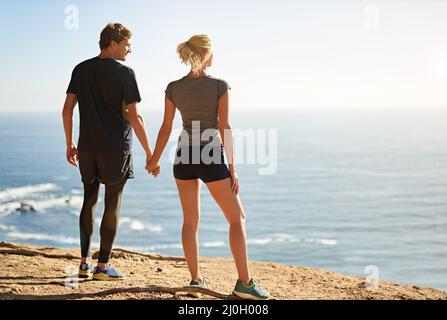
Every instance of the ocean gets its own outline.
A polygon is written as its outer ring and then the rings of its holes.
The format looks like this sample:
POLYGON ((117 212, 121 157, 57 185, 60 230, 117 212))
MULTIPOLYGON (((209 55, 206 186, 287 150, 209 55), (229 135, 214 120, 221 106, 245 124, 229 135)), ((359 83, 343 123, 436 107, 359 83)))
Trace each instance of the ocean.
MULTIPOLYGON (((252 149, 237 167, 241 185, 240 196, 246 213, 249 260, 266 261, 326 269, 330 271, 367 277, 373 269, 381 280, 447 289, 447 125, 447 110, 431 108, 409 109, 302 109, 282 111, 273 109, 269 110, 235 111, 232 115, 232 127, 245 133, 246 145, 238 155, 252 149)), ((65 161, 65 141, 60 113, 0 113, 0 241, 19 242, 48 246, 79 247, 78 219, 82 201, 82 187, 78 170, 65 161), (22 202, 34 206, 38 212, 22 213, 15 210, 22 202)), ((133 145, 135 178, 128 182, 125 189, 121 213, 121 222, 114 245, 133 250, 179 256, 183 255, 181 244, 182 213, 173 176, 169 153, 175 148, 176 132, 162 157, 160 177, 154 178, 144 171, 145 156, 135 136, 133 145)), ((203 185, 201 200, 201 220, 199 232, 200 254, 205 256, 232 258, 228 243, 228 223, 203 185)), ((143 112, 153 148, 162 118, 162 111, 153 109, 143 112)), ((99 244, 99 225, 103 209, 103 187, 95 225, 94 246, 99 244)), ((180 128, 181 122, 177 113, 175 127, 180 128)))

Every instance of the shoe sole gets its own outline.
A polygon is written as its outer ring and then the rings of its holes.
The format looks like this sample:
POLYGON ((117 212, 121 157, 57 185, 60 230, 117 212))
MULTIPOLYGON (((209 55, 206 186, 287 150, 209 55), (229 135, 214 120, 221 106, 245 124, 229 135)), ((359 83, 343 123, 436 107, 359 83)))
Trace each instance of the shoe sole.
POLYGON ((93 277, 93 273, 86 271, 79 271, 78 277, 84 279, 92 278, 93 277))
POLYGON ((255 300, 268 300, 271 298, 263 298, 255 296, 250 294, 234 291, 232 293, 237 296, 244 299, 255 300))
POLYGON ((202 294, 198 292, 188 292, 188 295, 196 298, 201 298, 202 296, 202 294))
POLYGON ((93 277, 94 280, 107 281, 117 281, 124 280, 128 277, 118 278, 120 277, 112 277, 102 274, 94 274, 93 277))

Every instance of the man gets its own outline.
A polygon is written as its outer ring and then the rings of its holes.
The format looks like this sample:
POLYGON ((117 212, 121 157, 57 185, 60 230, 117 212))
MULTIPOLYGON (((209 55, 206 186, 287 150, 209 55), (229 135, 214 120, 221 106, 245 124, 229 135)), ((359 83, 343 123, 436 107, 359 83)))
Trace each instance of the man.
MULTIPOLYGON (((133 165, 131 149, 132 141, 132 128, 145 151, 148 163, 153 156, 144 121, 138 109, 138 104, 141 100, 135 76, 133 70, 117 61, 125 61, 127 56, 131 51, 131 31, 120 23, 110 23, 102 30, 99 43, 101 51, 98 56, 81 63, 74 68, 63 109, 63 120, 67 146, 66 157, 70 164, 77 167, 78 162, 84 188, 84 199, 80 217, 80 238, 82 259, 78 275, 83 278, 93 278, 99 280, 115 280, 126 279, 125 275, 114 269, 109 263, 110 256, 118 225, 122 194, 127 179, 133 178, 133 165), (93 270, 90 253, 90 245, 94 224, 94 219, 100 183, 105 184, 105 209, 100 228, 100 251, 97 267, 93 270), (74 142, 73 129, 73 111, 77 103, 79 103, 80 125, 78 148, 74 142)), ((159 167, 151 173, 156 177, 159 172, 159 167)))

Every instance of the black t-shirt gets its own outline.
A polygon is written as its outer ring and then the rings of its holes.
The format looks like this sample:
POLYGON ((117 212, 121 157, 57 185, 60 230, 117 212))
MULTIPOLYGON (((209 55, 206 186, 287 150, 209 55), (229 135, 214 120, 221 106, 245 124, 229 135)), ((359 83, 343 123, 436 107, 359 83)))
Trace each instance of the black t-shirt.
POLYGON ((127 119, 127 105, 141 100, 134 72, 132 69, 110 58, 101 59, 97 56, 81 63, 74 68, 67 92, 76 94, 79 106, 80 122, 80 129, 78 145, 78 150, 95 154, 100 153, 104 154, 131 153, 132 139, 132 129, 127 119))

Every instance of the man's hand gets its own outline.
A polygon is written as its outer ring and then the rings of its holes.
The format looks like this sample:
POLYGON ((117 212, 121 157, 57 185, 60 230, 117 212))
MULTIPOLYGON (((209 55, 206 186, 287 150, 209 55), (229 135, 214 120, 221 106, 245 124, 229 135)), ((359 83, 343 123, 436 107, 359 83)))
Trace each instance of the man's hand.
POLYGON ((76 145, 72 144, 68 146, 67 145, 66 157, 67 161, 72 165, 76 167, 78 167, 78 151, 76 145))
POLYGON ((154 163, 154 162, 148 159, 147 160, 145 169, 151 174, 155 177, 157 177, 160 172, 160 167, 158 163, 154 163))
POLYGON ((78 156, 78 152, 75 143, 74 145, 73 128, 73 111, 77 103, 77 98, 76 94, 68 93, 65 101, 62 113, 64 130, 65 134, 67 149, 66 154, 66 158, 69 163, 74 166, 77 167, 78 156))

